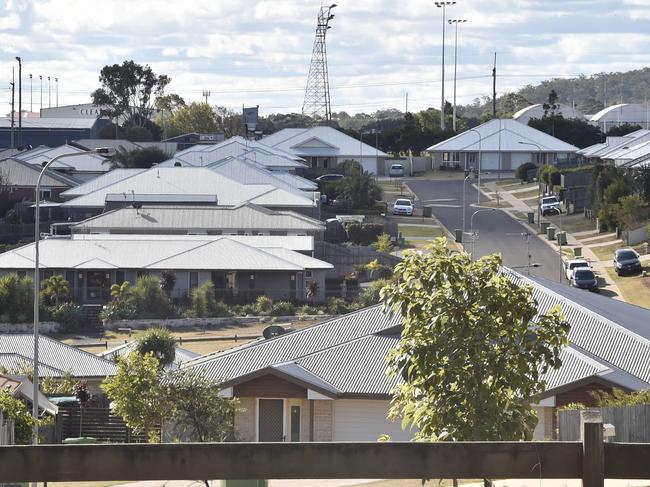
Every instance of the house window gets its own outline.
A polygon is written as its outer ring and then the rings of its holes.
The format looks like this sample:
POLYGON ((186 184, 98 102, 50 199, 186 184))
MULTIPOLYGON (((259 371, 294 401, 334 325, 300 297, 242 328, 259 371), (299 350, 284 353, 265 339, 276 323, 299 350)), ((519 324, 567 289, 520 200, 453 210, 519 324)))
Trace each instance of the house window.
POLYGON ((125 279, 125 272, 123 271, 116 271, 115 276, 115 284, 116 284, 120 285, 124 283, 125 279))
POLYGON ((467 162, 469 166, 476 167, 477 155, 476 153, 467 153, 467 162))
POLYGON ((254 289, 255 289, 256 280, 255 279, 255 274, 253 273, 252 272, 249 276, 249 289, 253 290, 254 289))
POLYGON ((190 271, 189 274, 189 287, 190 291, 198 287, 198 281, 199 277, 198 275, 198 271, 190 271))
POLYGON ((246 234, 245 230, 238 230, 237 233, 237 235, 241 236, 246 235, 246 234))
POLYGON ((144 277, 148 275, 148 273, 149 272, 140 270, 138 271, 137 272, 137 278, 144 277))
POLYGON ((17 271, 17 276, 20 278, 25 278, 26 276, 26 271, 22 270, 18 270, 20 271, 17 271))
POLYGON ((300 406, 291 406, 291 442, 300 442, 300 406))
POLYGON ((222 235, 222 230, 208 230, 208 235, 222 235))
POLYGON ((260 232, 256 230, 254 230, 250 233, 254 236, 256 236, 260 235, 260 232))
POLYGON ((305 277, 308 278, 312 278, 313 274, 311 270, 306 270, 305 273, 305 277))
POLYGON ((272 231, 274 230, 270 231, 270 235, 273 236, 287 236, 287 231, 272 231))
POLYGON ((43 201, 52 199, 51 198, 51 189, 47 188, 42 188, 44 189, 40 189, 40 199, 43 201))

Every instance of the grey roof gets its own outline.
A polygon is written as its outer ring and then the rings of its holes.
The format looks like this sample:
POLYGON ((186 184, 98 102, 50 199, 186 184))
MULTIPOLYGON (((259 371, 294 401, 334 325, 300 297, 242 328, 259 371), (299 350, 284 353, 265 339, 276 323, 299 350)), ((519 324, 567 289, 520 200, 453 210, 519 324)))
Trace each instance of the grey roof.
MULTIPOLYGON (((39 339, 39 375, 43 376, 60 377, 69 371, 74 377, 87 378, 103 377, 115 375, 117 369, 114 363, 49 337, 41 335, 39 339)), ((20 364, 33 365, 34 336, 30 334, 1 334, 0 339, 0 364, 5 365, 20 364)))
MULTIPOLYGON (((94 118, 52 118, 26 117, 22 119, 22 127, 25 129, 39 128, 52 129, 92 129, 98 119, 94 118)), ((7 117, 0 117, 0 128, 11 128, 11 118, 7 117)), ((14 123, 14 128, 17 129, 17 120, 14 123)))
POLYGON ((179 206, 149 205, 138 209, 127 207, 111 211, 92 217, 73 226, 73 232, 91 233, 112 231, 117 234, 122 231, 150 233, 158 231, 194 232, 219 229, 224 232, 243 230, 259 230, 263 231, 284 230, 294 233, 303 233, 307 231, 324 232, 324 224, 317 220, 289 211, 275 211, 249 203, 234 207, 210 206, 179 206))
POLYGON ((129 151, 135 150, 142 147, 137 143, 132 142, 125 139, 79 139, 72 142, 74 144, 89 150, 106 147, 111 148, 115 150, 119 148, 129 151))
POLYGON ((289 174, 281 172, 268 170, 265 166, 244 157, 229 157, 207 167, 224 176, 244 184, 269 184, 290 191, 300 191, 304 188, 297 186, 306 186, 306 184, 298 179, 278 177, 278 174, 289 174))
MULTIPOLYGON (((137 343, 136 341, 130 341, 103 352, 97 355, 109 361, 116 362, 121 357, 126 356, 135 350, 137 343)), ((175 350, 175 358, 171 369, 179 368, 181 364, 194 359, 201 355, 180 347, 176 345, 175 350)))
MULTIPOLYGON (((35 187, 41 170, 36 166, 15 158, 9 158, 0 161, 0 172, 4 178, 6 178, 5 184, 10 186, 31 187, 35 187)), ((61 174, 53 170, 45 172, 41 183, 43 187, 58 188, 68 188, 79 183, 72 178, 61 174)))
POLYGON ((84 195, 103 188, 112 184, 118 182, 145 171, 145 169, 125 169, 120 168, 111 170, 106 173, 68 190, 60 194, 65 198, 71 198, 84 195))
POLYGON ((72 154, 76 154, 76 157, 68 157, 57 160, 49 167, 61 171, 96 173, 104 173, 109 171, 110 167, 106 158, 94 153, 85 153, 84 150, 77 147, 65 144, 54 148, 40 148, 28 151, 15 155, 15 157, 34 165, 40 168, 45 163, 57 156, 72 154))
MULTIPOLYGON (((398 342, 401 317, 388 317, 379 306, 374 306, 295 332, 234 349, 202 357, 186 364, 208 375, 211 379, 224 381, 226 385, 236 384, 252 376, 279 372, 310 384, 310 374, 318 378, 320 382, 313 382, 315 388, 328 393, 335 389, 337 397, 352 396, 387 396, 399 378, 389 379, 386 375, 386 354, 398 342), (324 382, 331 389, 323 388, 324 382), (286 364, 294 364, 293 369, 286 364)), ((650 310, 644 309, 598 296, 612 305, 603 315, 596 313, 591 306, 592 294, 559 285, 548 286, 546 281, 533 280, 509 270, 504 271, 518 285, 531 285, 540 313, 546 313, 556 305, 560 305, 563 314, 570 323, 569 346, 561 352, 562 367, 546 373, 547 389, 545 397, 565 387, 594 380, 602 380, 620 387, 637 390, 650 387, 650 340, 646 334, 650 321, 650 310), (644 326, 643 336, 637 333, 644 326)))

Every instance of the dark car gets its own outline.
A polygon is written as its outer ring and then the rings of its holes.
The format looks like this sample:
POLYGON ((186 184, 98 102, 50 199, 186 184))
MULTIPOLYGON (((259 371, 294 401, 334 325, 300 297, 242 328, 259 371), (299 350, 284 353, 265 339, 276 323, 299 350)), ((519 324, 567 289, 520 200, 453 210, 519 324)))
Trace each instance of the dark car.
POLYGON ((339 181, 345 177, 343 174, 332 173, 330 174, 324 174, 316 178, 316 181, 321 182, 335 182, 339 181))
POLYGON ((583 289, 587 289, 591 291, 598 291, 598 282, 597 278, 594 273, 591 269, 582 268, 578 268, 573 272, 570 283, 574 287, 583 289))
POLYGON ((626 248, 622 249, 615 250, 613 261, 616 273, 619 275, 628 274, 635 274, 642 271, 642 266, 637 253, 632 248, 626 248))

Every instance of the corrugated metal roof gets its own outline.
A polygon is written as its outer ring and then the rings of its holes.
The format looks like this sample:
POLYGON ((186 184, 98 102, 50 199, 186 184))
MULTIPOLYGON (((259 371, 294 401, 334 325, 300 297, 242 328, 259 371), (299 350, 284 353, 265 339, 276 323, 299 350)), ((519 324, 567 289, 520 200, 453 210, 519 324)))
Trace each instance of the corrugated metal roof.
POLYGON ((575 153, 578 148, 552 136, 511 119, 494 119, 480 125, 469 131, 463 132, 428 148, 427 152, 460 152, 467 151, 476 152, 480 151, 487 152, 515 152, 534 153, 541 151, 534 145, 520 144, 520 142, 532 143, 540 146, 543 152, 575 153), (481 135, 480 139, 475 130, 481 135))
MULTIPOLYGON (((26 117, 22 119, 22 127, 25 129, 37 128, 56 129, 91 129, 98 120, 95 118, 48 118, 26 117)), ((0 117, 0 128, 11 128, 11 118, 7 117, 0 117)), ((14 128, 17 129, 17 121, 14 121, 14 128)))
MULTIPOLYGON (((9 186, 35 187, 40 173, 39 168, 28 163, 14 158, 11 158, 0 161, 0 172, 6 180, 5 184, 9 186)), ((46 171, 42 180, 41 186, 55 188, 64 188, 73 186, 77 183, 70 179, 53 171, 46 171)))
POLYGON ((239 183, 207 168, 155 167, 135 175, 108 185, 89 193, 65 202, 63 207, 104 207, 106 194, 124 194, 125 198, 132 194, 143 195, 151 194, 158 195, 217 195, 218 204, 225 206, 234 206, 249 201, 267 206, 308 207, 315 207, 315 202, 307 195, 296 192, 290 192, 276 187, 271 184, 262 184, 248 185, 239 183))
MULTIPOLYGON (((188 363, 213 379, 230 381, 279 364, 293 363, 331 385, 343 394, 388 394, 399 378, 389 379, 386 375, 386 357, 390 349, 398 343, 399 335, 390 331, 401 324, 401 317, 388 317, 379 305, 327 321, 312 327, 268 340, 257 341, 250 345, 204 357, 188 363)), ((569 336, 570 346, 561 352, 562 367, 558 370, 550 371, 545 375, 548 391, 592 377, 599 376, 615 384, 632 389, 650 388, 650 340, 624 327, 639 319, 646 324, 650 324, 650 311, 616 301, 618 324, 579 304, 580 298, 589 294, 559 294, 552 289, 511 271, 504 271, 516 284, 533 286, 533 296, 538 304, 539 313, 545 313, 559 304, 564 315, 571 325, 569 336)), ((569 287, 562 286, 563 290, 574 292, 569 287)))
POLYGON ((127 207, 103 213, 72 226, 73 232, 84 232, 88 233, 113 231, 113 233, 128 230, 132 233, 168 230, 194 232, 210 230, 220 230, 227 234, 229 231, 246 230, 284 230, 294 233, 309 231, 323 232, 325 228, 323 222, 288 211, 284 212, 275 211, 249 203, 235 207, 207 206, 164 206, 154 205, 138 208, 127 207))
MULTIPOLYGON (((54 238, 42 240, 40 244, 40 261, 43 268, 58 269, 90 268, 97 269, 137 269, 218 270, 301 271, 305 269, 298 263, 307 263, 314 269, 330 269, 332 265, 316 259, 308 258, 292 250, 288 250, 280 256, 274 254, 275 249, 263 250, 253 245, 257 243, 261 245, 266 237, 252 237, 245 243, 235 238, 223 237, 188 238, 177 236, 173 239, 165 239, 150 235, 127 238, 96 238, 92 235, 87 235, 82 238, 54 238)), ((34 255, 34 243, 0 254, 0 269, 29 269, 33 267, 34 255)))
POLYGON ((57 156, 71 154, 79 154, 73 157, 69 157, 57 160, 49 167, 53 169, 67 170, 81 172, 91 172, 102 173, 110 171, 110 166, 107 159, 97 154, 90 153, 86 153, 81 149, 67 144, 35 153, 32 151, 25 152, 15 156, 17 158, 34 165, 40 168, 45 163, 57 156))
MULTIPOLYGON (((137 341, 130 341, 98 354, 101 357, 112 362, 116 362, 121 357, 125 357, 136 349, 137 341)), ((175 357, 171 368, 178 368, 181 364, 194 359, 201 355, 180 347, 176 345, 175 350, 175 357)))
MULTIPOLYGON (((60 377, 66 372, 70 372, 74 377, 102 377, 111 376, 116 373, 116 365, 104 359, 46 336, 40 335, 39 340, 39 375, 43 376, 60 377)), ((1 334, 0 339, 0 365, 10 364, 12 369, 15 364, 25 363, 29 365, 33 364, 33 351, 34 345, 33 334, 1 334)))
POLYGON ((270 171, 260 164, 248 159, 241 157, 230 157, 218 163, 209 166, 212 170, 224 176, 244 184, 271 184, 276 187, 284 189, 291 192, 300 192, 303 190, 296 186, 294 180, 281 178, 276 176, 279 172, 270 171))
POLYGON ((321 153, 329 155, 357 157, 363 156, 368 157, 387 157, 386 153, 331 127, 323 126, 301 129, 283 129, 262 139, 263 144, 297 155, 311 155, 317 153, 321 153))
POLYGON ((60 194, 65 198, 70 198, 84 195, 108 186, 114 183, 118 182, 145 171, 145 169, 120 169, 114 169, 62 193, 60 194))

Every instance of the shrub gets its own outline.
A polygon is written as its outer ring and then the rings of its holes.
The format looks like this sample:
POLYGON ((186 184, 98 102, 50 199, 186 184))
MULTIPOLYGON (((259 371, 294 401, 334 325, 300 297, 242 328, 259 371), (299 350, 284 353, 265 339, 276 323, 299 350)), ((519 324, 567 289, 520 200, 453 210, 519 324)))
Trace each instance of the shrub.
POLYGON ((378 251, 381 252, 389 253, 393 251, 394 247, 389 234, 383 233, 380 234, 375 242, 370 245, 374 248, 378 251))
POLYGON ((61 275, 52 275, 50 278, 46 279, 41 282, 41 289, 40 293, 41 299, 44 303, 51 304, 55 306, 59 305, 60 301, 64 300, 70 295, 70 286, 67 280, 61 275))
POLYGON ((520 165, 516 170, 515 176, 523 182, 528 182, 528 172, 533 169, 537 168, 536 164, 531 162, 527 162, 520 165))
POLYGON ((33 282, 31 278, 27 277, 19 277, 17 274, 13 273, 0 277, 0 319, 15 322, 27 322, 33 319, 33 282))
POLYGON ((358 303, 363 307, 371 306, 380 303, 380 290, 385 286, 389 284, 389 281, 386 279, 379 279, 372 282, 368 288, 361 292, 357 300, 358 303))
POLYGON ((259 315, 268 315, 272 312, 273 302, 271 297, 265 295, 257 297, 255 304, 255 312, 259 315))
POLYGON ((237 316, 241 316, 254 315, 256 314, 256 308, 254 304, 247 304, 243 305, 237 305, 232 308, 232 313, 237 316))
POLYGON ((63 333, 73 333, 79 331, 80 328, 83 321, 83 312, 81 306, 78 306, 70 302, 68 302, 49 308, 49 313, 50 319, 58 323, 59 325, 59 331, 63 333))
POLYGON ((131 295, 128 299, 132 299, 138 311, 138 316, 142 318, 169 318, 175 316, 175 310, 169 298, 160 287, 159 279, 152 275, 138 277, 135 285, 130 288, 131 295))
POLYGON ((159 280, 159 284, 161 289, 169 296, 174 288, 176 281, 176 275, 171 271, 167 270, 163 270, 160 275, 159 280))
POLYGON ((283 301, 273 303, 271 313, 272 316, 293 316, 295 313, 295 308, 293 304, 289 302, 283 301))
POLYGON ((134 319, 138 317, 138 311, 136 306, 132 303, 127 301, 114 299, 114 300, 104 305, 99 314, 100 319, 105 322, 109 322, 119 320, 123 320, 134 319))
POLYGON ((349 241, 356 245, 362 245, 367 246, 377 241, 379 236, 384 232, 384 227, 380 224, 370 223, 364 224, 352 223, 346 226, 349 241))
POLYGON ((190 307, 188 314, 193 317, 220 317, 231 316, 230 310, 228 308, 223 302, 216 299, 215 289, 214 284, 210 281, 208 281, 203 284, 192 291, 190 307))
POLYGON ((350 305, 344 299, 340 298, 332 298, 327 304, 327 311, 329 314, 336 315, 345 314, 350 311, 350 305))
POLYGON ((311 306, 307 305, 302 305, 304 306, 299 307, 296 313, 299 316, 314 315, 318 314, 319 309, 316 307, 311 306))

